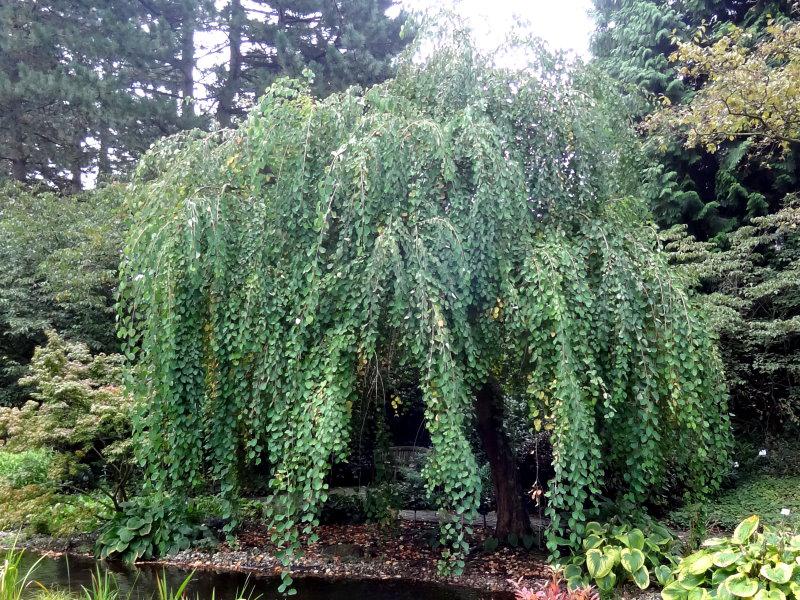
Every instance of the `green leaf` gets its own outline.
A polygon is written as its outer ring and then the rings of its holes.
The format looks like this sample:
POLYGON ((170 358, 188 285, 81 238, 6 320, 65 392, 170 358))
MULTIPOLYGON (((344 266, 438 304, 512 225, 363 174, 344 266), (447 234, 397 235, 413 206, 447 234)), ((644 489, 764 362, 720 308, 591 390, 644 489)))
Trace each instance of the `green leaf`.
POLYGON ((612 590, 615 587, 617 579, 615 573, 609 571, 607 574, 600 578, 596 578, 595 582, 597 586, 601 591, 608 592, 612 590))
POLYGON ((690 590, 688 596, 688 600, 710 600, 710 595, 707 589, 701 588, 695 588, 690 590))
POLYGON ((592 534, 588 536, 583 540, 583 546, 585 550, 594 549, 599 547, 603 543, 603 539, 598 536, 597 534, 592 534))
POLYGON ((713 556, 713 561, 714 565, 721 568, 725 568, 735 563, 743 557, 742 553, 731 550, 723 550, 715 553, 713 556))
POLYGON ((727 578, 724 583, 728 591, 733 595, 742 598, 749 598, 755 595, 759 587, 758 582, 749 578, 745 573, 738 573, 727 578))
POLYGON ((710 569, 714 564, 714 558, 712 554, 702 553, 688 564, 687 569, 690 574, 697 575, 701 575, 710 569))
POLYGON ((785 563, 780 562, 773 566, 767 565, 763 565, 760 570, 761 576, 769 580, 778 584, 783 584, 788 583, 792 576, 793 571, 793 567, 785 563))
POLYGON ((640 550, 644 550, 645 541, 645 537, 643 533, 640 529, 636 528, 631 530, 628 534, 628 544, 630 548, 634 548, 640 550))
POLYGON ((731 542, 738 544, 745 544, 751 537, 758 527, 759 523, 759 516, 754 515, 742 521, 736 528, 731 538, 731 542))
POLYGON ((630 573, 634 573, 644 567, 645 557, 641 550, 624 548, 620 553, 620 561, 623 567, 630 573))
POLYGON ((613 567, 613 564, 603 553, 596 549, 593 549, 586 552, 586 566, 590 576, 596 580, 605 577, 610 572, 613 567))
POLYGON ((567 586, 569 590, 575 590, 585 586, 587 584, 582 577, 567 578, 567 586))
POLYGON ((601 524, 595 521, 591 521, 586 524, 584 530, 586 534, 592 534, 601 535, 604 533, 604 529, 601 524))
POLYGON ((666 565, 658 565, 654 570, 656 578, 660 585, 666 586, 672 576, 672 571, 670 567, 666 565))
POLYGON ((632 574, 633 579, 635 583, 639 588, 643 590, 648 588, 650 584, 650 575, 648 570, 646 566, 642 566, 632 574))
POLYGON ((120 527, 118 530, 118 537, 120 541, 126 544, 132 540, 134 536, 134 532, 126 527, 120 527))
POLYGON ((667 585, 662 589, 661 594, 663 600, 688 600, 688 590, 677 582, 674 581, 667 585))
POLYGON ((733 595, 728 589, 724 581, 719 583, 717 587, 717 600, 736 600, 736 596, 733 595))
POLYGON ((682 585, 688 589, 692 589, 701 585, 705 582, 705 577, 702 575, 697 575, 691 574, 686 571, 680 571, 679 573, 678 580, 682 585))

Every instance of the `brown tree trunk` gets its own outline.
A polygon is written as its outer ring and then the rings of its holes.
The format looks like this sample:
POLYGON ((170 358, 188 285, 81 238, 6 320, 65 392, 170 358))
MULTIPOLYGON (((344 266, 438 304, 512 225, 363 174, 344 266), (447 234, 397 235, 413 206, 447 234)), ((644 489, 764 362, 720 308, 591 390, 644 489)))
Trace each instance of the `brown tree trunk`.
POLYGON ((478 432, 485 452, 489 461, 496 504, 497 520, 495 535, 500 540, 504 540, 513 534, 521 537, 531 532, 530 520, 524 504, 522 491, 513 452, 503 427, 503 405, 502 392, 498 383, 491 379, 480 387, 476 393, 476 412, 478 432))
POLYGON ((12 160, 12 177, 17 181, 25 183, 27 179, 27 165, 24 156, 24 151, 22 148, 22 144, 15 144, 12 160))

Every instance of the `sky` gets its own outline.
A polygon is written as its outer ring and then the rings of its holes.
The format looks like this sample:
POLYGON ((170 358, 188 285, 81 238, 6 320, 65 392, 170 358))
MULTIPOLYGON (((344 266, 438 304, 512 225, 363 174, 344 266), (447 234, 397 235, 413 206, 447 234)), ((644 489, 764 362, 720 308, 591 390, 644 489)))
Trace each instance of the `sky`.
MULTIPOLYGON (((502 40, 512 26, 521 21, 527 21, 529 29, 537 36, 542 38, 554 49, 571 50, 588 59, 589 54, 589 39, 594 26, 589 11, 592 4, 591 0, 448 0, 443 4, 452 5, 455 11, 469 19, 479 40, 484 40, 490 47, 502 40)), ((442 0, 404 0, 404 4, 410 8, 426 8, 443 5, 442 0)))

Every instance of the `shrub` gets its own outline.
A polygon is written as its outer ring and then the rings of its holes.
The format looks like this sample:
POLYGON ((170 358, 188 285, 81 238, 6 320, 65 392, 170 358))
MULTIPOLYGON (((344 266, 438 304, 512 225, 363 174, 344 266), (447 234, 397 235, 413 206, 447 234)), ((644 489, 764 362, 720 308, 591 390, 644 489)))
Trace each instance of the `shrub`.
POLYGON ((57 493, 52 486, 30 485, 19 488, 0 485, 0 530, 14 530, 23 529, 38 533, 42 533, 58 537, 63 537, 97 530, 105 520, 109 518, 111 511, 110 506, 94 496, 86 494, 74 494, 66 495, 57 493))
POLYGON ((535 589, 521 585, 521 580, 508 580, 512 588, 514 594, 515 600, 599 600, 599 595, 595 589, 589 586, 572 589, 565 585, 560 571, 556 569, 551 571, 550 580, 542 583, 535 589))
POLYGON ((50 479, 50 470, 53 460, 52 453, 43 449, 36 449, 17 452, 0 451, 0 485, 7 485, 13 488, 19 488, 34 484, 44 484, 50 479))
POLYGON ((19 382, 33 389, 32 400, 19 408, 0 408, 0 445, 4 450, 20 452, 49 449, 58 453, 64 477, 70 482, 83 487, 96 482, 102 478, 113 480, 113 499, 115 503, 125 500, 125 487, 133 469, 131 457, 132 444, 130 440, 133 402, 121 389, 121 357, 117 355, 92 355, 85 344, 69 342, 51 330, 47 335, 47 344, 35 350, 28 375, 19 382))
POLYGON ((602 524, 590 521, 586 528, 586 533, 582 541, 583 552, 574 554, 564 567, 564 574, 571 589, 578 589, 594 583, 604 595, 630 579, 641 589, 646 589, 650 586, 652 574, 662 584, 666 582, 677 559, 674 554, 676 542, 668 529, 655 523, 649 523, 642 529, 625 524, 602 524))
POLYGON ((129 563, 142 558, 150 558, 173 553, 186 549, 199 537, 203 528, 191 525, 188 508, 186 504, 161 495, 140 497, 124 504, 122 512, 118 513, 104 528, 96 544, 96 551, 101 559, 117 558, 129 563))
POLYGON ((774 214, 757 218, 729 235, 723 247, 711 242, 697 242, 689 235, 685 227, 677 227, 663 233, 672 263, 682 265, 711 308, 714 330, 719 333, 721 354, 725 364, 725 373, 731 394, 731 408, 737 422, 743 429, 781 431, 794 435, 800 426, 800 346, 797 342, 800 322, 800 197, 790 194, 784 201, 784 207, 774 214))
POLYGON ((670 582, 662 589, 662 599, 667 600, 706 600, 712 598, 719 600, 729 600, 753 598, 757 600, 784 600, 788 597, 800 598, 800 535, 793 535, 766 527, 759 533, 759 517, 751 516, 740 523, 729 538, 712 538, 705 541, 702 549, 682 559, 674 572, 670 582))

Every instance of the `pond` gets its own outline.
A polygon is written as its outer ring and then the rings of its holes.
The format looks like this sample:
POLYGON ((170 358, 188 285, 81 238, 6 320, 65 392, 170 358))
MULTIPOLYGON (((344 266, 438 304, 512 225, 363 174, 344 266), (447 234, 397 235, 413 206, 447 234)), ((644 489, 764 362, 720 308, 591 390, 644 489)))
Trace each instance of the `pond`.
MULTIPOLYGON (((149 600, 154 597, 157 576, 164 572, 171 588, 177 588, 190 571, 176 568, 165 568, 152 566, 130 567, 120 564, 101 562, 79 557, 43 557, 36 569, 33 579, 48 589, 69 590, 77 594, 82 594, 82 587, 90 587, 92 574, 97 567, 110 570, 117 582, 120 600, 149 600)), ((318 578, 297 578, 295 582, 298 593, 294 598, 301 600, 487 600, 495 598, 509 598, 509 595, 483 593, 461 588, 403 580, 376 581, 358 580, 329 580, 318 578)), ((207 571, 196 571, 187 590, 187 597, 191 599, 211 600, 212 596, 217 600, 235 600, 237 593, 245 589, 252 600, 275 600, 284 597, 277 592, 278 578, 242 574, 207 571)), ((23 572, 41 557, 27 551, 22 564, 23 572)))

